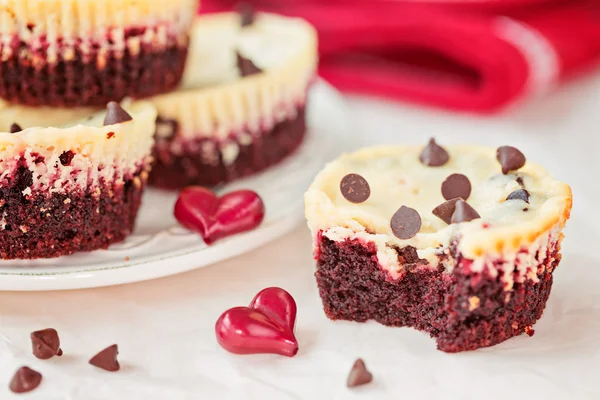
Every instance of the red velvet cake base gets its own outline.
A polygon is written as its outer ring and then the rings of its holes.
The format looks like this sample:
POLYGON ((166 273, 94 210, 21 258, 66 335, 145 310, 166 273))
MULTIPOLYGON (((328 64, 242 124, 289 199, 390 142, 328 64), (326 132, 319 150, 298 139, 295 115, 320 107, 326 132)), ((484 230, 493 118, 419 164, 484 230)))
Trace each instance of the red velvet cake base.
POLYGON ((277 124, 269 131, 263 132, 254 136, 250 144, 243 144, 233 136, 227 140, 239 146, 239 153, 236 159, 230 164, 226 164, 219 149, 219 142, 215 139, 205 138, 191 141, 184 147, 182 155, 174 155, 170 148, 171 143, 177 134, 178 125, 176 121, 158 121, 169 128, 175 133, 170 137, 157 138, 154 154, 155 161, 149 180, 150 184, 167 189, 176 189, 191 185, 213 186, 256 173, 279 162, 299 147, 306 133, 305 108, 300 108, 295 118, 286 120, 277 124), (209 154, 199 151, 207 147, 213 151, 209 154))
POLYGON ((523 283, 515 283, 512 291, 506 291, 499 277, 492 277, 487 273, 472 273, 469 268, 470 261, 459 259, 452 273, 416 267, 397 280, 392 280, 377 262, 376 249, 373 243, 366 245, 356 240, 334 242, 320 235, 318 241, 316 278, 326 314, 331 319, 364 322, 371 319, 389 326, 406 326, 425 331, 435 338, 439 349, 446 352, 460 352, 494 345, 525 332, 530 332, 530 328, 541 316, 552 287, 552 273, 560 259, 556 249, 552 249, 538 261, 546 267, 538 276, 538 284, 528 279, 523 283), (477 307, 473 307, 469 299, 478 298, 477 307))
MULTIPOLYGON (((139 53, 132 54, 127 47, 119 54, 113 51, 102 53, 99 45, 90 45, 89 52, 84 52, 76 45, 72 47, 63 46, 59 40, 58 51, 59 57, 53 62, 48 62, 47 43, 33 49, 27 44, 15 38, 10 45, 0 45, 0 54, 4 51, 4 46, 10 46, 12 56, 5 60, 0 61, 0 97, 6 100, 32 106, 104 106, 110 101, 119 101, 126 97, 143 98, 167 92, 176 88, 183 74, 187 53, 187 47, 177 43, 173 38, 165 47, 155 48, 150 44, 140 44, 139 53), (67 61, 61 55, 73 53, 73 57, 67 61)), ((126 38, 143 37, 145 29, 129 29, 126 34, 126 38)))
POLYGON ((0 202, 4 229, 0 230, 0 258, 5 259, 28 259, 56 257, 71 254, 78 251, 89 251, 108 247, 110 244, 121 241, 132 232, 141 200, 144 184, 139 173, 121 185, 107 185, 95 186, 92 191, 66 194, 55 193, 50 195, 33 193, 27 198, 22 194, 23 190, 31 185, 31 172, 23 167, 17 174, 13 185, 9 187, 0 187, 0 202), (100 195, 91 194, 100 188, 100 195))

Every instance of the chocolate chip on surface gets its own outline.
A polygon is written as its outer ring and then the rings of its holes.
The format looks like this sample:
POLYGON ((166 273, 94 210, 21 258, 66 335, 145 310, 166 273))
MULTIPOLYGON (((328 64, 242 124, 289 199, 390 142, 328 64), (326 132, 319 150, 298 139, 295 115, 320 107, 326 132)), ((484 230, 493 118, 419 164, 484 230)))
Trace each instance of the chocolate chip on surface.
POLYGON ((12 123, 10 127, 10 133, 12 134, 20 132, 23 130, 20 125, 16 124, 18 123, 12 123))
POLYGON ((118 346, 115 344, 108 347, 97 354, 89 360, 90 364, 96 367, 112 372, 118 371, 121 368, 117 359, 118 351, 118 346))
POLYGON ((437 144, 434 138, 431 138, 426 147, 422 151, 419 156, 420 161, 425 165, 434 167, 441 166, 445 164, 449 161, 449 153, 442 147, 437 144))
POLYGON ((364 362, 362 359, 357 359, 353 365, 347 379, 347 387, 351 388, 359 386, 364 385, 371 382, 373 378, 372 374, 368 371, 364 362))
POLYGON ((253 7, 247 3, 242 3, 237 6, 237 10, 240 15, 240 21, 241 27, 245 27, 250 26, 255 22, 255 15, 253 7))
POLYGON ((262 73, 262 70, 255 65, 251 60, 244 57, 238 52, 236 53, 237 59, 237 64, 240 74, 240 76, 245 77, 256 74, 262 73))
POLYGON ((111 125, 118 124, 129 121, 133 119, 117 102, 112 101, 107 104, 107 112, 103 124, 105 126, 111 125))
POLYGON ((361 203, 367 200, 370 196, 370 187, 368 183, 365 178, 358 174, 351 173, 343 177, 340 183, 340 190, 345 199, 353 203, 361 203))
POLYGON ((32 344, 32 351, 35 357, 45 360, 53 357, 54 356, 61 356, 63 353, 60 347, 60 340, 57 331, 51 328, 37 331, 31 333, 30 336, 32 344))
POLYGON ((519 189, 514 191, 507 196, 506 200, 522 200, 528 203, 529 203, 530 195, 528 191, 524 189, 519 189))
POLYGON ((462 174, 450 174, 446 179, 441 186, 441 191, 444 199, 449 200, 457 198, 461 198, 466 201, 470 196, 472 187, 468 177, 462 174))
POLYGON ((456 203, 454 212, 451 219, 452 224, 464 222, 468 222, 476 219, 481 218, 475 209, 469 205, 465 200, 459 199, 456 203))
POLYGON ((415 236, 420 230, 422 223, 419 213, 414 209, 402 205, 391 218, 390 226, 395 236, 403 240, 409 239, 415 236))
POLYGON ((498 148, 496 153, 496 157, 502 168, 502 173, 506 175, 511 171, 517 170, 523 167, 526 163, 526 159, 524 155, 517 149, 513 147, 509 146, 503 146, 498 148))
POLYGON ((14 393, 26 393, 31 391, 37 388, 40 384, 42 380, 42 375, 38 372, 28 367, 24 366, 17 370, 11 381, 9 386, 10 390, 14 393))
POLYGON ((432 210, 432 214, 439 218, 448 224, 452 224, 451 223, 452 216, 455 210, 456 202, 459 200, 465 200, 460 198, 455 198, 446 201, 436 207, 432 210))

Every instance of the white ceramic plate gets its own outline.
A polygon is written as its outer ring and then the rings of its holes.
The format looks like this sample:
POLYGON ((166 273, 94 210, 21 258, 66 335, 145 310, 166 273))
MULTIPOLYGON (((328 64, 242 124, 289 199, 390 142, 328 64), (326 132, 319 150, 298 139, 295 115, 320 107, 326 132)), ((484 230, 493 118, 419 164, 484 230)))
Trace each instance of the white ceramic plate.
POLYGON ((108 249, 47 260, 22 261, 6 260, 0 261, 0 290, 11 291, 58 290, 87 288, 129 283, 172 275, 211 264, 246 252, 262 245, 288 232, 303 220, 303 194, 314 177, 326 162, 336 157, 343 149, 344 140, 351 133, 342 97, 334 90, 322 81, 316 84, 311 91, 308 109, 309 132, 302 146, 289 158, 272 169, 258 175, 224 186, 220 191, 226 192, 242 188, 249 188, 259 193, 265 203, 266 216, 262 225, 255 230, 228 238, 207 247, 198 235, 179 227, 172 213, 176 197, 175 193, 150 189, 146 192, 135 232, 126 241, 112 246, 108 249))

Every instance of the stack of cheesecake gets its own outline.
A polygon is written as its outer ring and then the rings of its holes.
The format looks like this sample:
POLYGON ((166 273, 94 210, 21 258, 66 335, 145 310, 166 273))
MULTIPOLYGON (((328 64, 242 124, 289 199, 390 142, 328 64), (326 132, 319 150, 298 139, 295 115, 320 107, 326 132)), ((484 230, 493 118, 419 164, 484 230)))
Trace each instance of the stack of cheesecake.
POLYGON ((249 11, 197 16, 198 0, 56 0, 48 3, 34 0, 3 0, 0 9, 0 244, 0 259, 55 257, 107 247, 132 233, 146 183, 170 190, 192 185, 212 186, 246 176, 276 164, 300 145, 306 133, 305 112, 308 88, 314 76, 317 60, 317 41, 314 29, 302 20, 249 11))

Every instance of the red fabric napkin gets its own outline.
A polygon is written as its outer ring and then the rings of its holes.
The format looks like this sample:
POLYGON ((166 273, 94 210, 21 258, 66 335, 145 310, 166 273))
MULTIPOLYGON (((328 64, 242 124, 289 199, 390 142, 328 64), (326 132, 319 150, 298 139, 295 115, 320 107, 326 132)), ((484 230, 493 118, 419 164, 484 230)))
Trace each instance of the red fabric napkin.
MULTIPOLYGON (((594 66, 600 58, 600 1, 590 0, 551 1, 547 0, 439 0, 434 3, 421 1, 301 0, 273 0, 253 2, 258 9, 303 17, 316 26, 320 36, 320 75, 342 90, 371 94, 466 111, 483 112, 497 111, 523 97, 545 91, 573 75, 594 66)), ((232 1, 204 0, 202 10, 217 11, 232 8, 232 1)))

